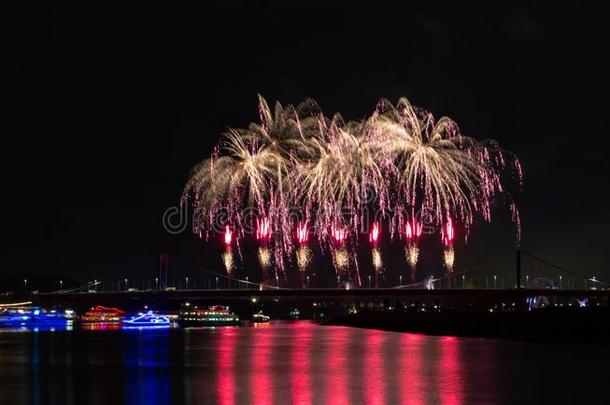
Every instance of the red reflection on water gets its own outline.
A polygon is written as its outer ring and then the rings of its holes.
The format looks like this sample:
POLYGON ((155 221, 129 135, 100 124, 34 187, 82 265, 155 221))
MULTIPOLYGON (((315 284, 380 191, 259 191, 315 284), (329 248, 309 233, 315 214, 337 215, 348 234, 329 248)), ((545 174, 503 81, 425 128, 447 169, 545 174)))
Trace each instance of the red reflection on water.
POLYGON ((440 376, 440 400, 442 404, 451 405, 462 403, 462 384, 461 365, 459 355, 459 347, 460 341, 454 337, 443 337, 440 342, 441 346, 441 355, 439 368, 440 376))
POLYGON ((342 327, 335 327, 329 329, 328 356, 328 380, 326 381, 327 393, 325 397, 328 404, 335 405, 349 404, 348 395, 347 382, 349 370, 347 369, 346 348, 348 342, 347 335, 347 329, 342 327))
POLYGON ((252 403, 256 405, 267 405, 272 403, 273 399, 273 378, 271 366, 273 359, 273 355, 272 351, 276 329, 272 327, 258 329, 254 340, 251 344, 254 346, 252 352, 253 357, 251 362, 252 366, 250 373, 252 377, 251 383, 252 397, 252 403))
POLYGON ((423 350, 424 336, 417 334, 404 334, 401 341, 400 362, 399 371, 401 382, 400 386, 401 394, 401 403, 417 405, 425 403, 424 379, 421 377, 424 372, 423 350))
POLYGON ((383 358, 383 352, 382 350, 386 332, 375 330, 367 330, 365 353, 365 360, 363 365, 364 377, 364 383, 366 387, 366 403, 372 405, 382 404, 384 401, 384 381, 386 377, 385 373, 389 371, 384 369, 383 358))
POLYGON ((80 327, 84 330, 117 330, 121 329, 121 323, 117 322, 112 323, 100 322, 92 322, 88 323, 82 323, 80 327))
POLYGON ((234 362, 235 356, 236 334, 234 328, 221 328, 219 331, 221 335, 220 344, 217 350, 218 356, 217 379, 216 389, 218 401, 220 405, 231 405, 235 404, 235 366, 234 362))
POLYGON ((291 361, 292 372, 291 375, 291 392, 293 404, 311 404, 312 400, 311 375, 310 361, 308 348, 311 341, 311 332, 312 324, 308 323, 295 324, 295 334, 293 337, 293 341, 291 361))

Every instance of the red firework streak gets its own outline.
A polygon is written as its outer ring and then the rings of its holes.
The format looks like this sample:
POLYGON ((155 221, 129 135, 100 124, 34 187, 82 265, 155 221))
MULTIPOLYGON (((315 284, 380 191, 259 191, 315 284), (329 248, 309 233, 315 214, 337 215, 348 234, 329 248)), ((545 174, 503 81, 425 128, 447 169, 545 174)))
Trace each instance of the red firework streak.
POLYGON ((454 238, 454 230, 451 218, 448 218, 448 221, 444 229, 443 236, 442 234, 444 246, 446 247, 452 247, 454 238))
MULTIPOLYGON (((271 223, 268 217, 264 216, 264 217, 256 219, 256 238, 259 242, 258 252, 258 256, 261 267, 265 273, 269 269, 272 263, 271 254, 268 244, 271 238, 271 223)), ((275 269, 276 273, 276 282, 278 282, 277 269, 275 269)), ((266 274, 263 275, 266 277, 266 274)))
POLYGON ((405 229, 405 234, 408 242, 411 243, 417 242, 422 232, 422 224, 418 224, 415 218, 413 218, 409 223, 409 220, 406 224, 405 229))
POLYGON ((334 241, 340 244, 342 244, 347 238, 347 229, 344 227, 337 226, 334 222, 331 227, 331 235, 334 241))
POLYGON ((379 222, 375 221, 372 225, 371 230, 369 234, 369 241, 374 245, 376 245, 379 239, 381 230, 379 222))
POLYGON ((296 234, 298 243, 300 244, 304 244, 308 242, 309 233, 308 232, 308 225, 307 221, 299 221, 297 224, 297 229, 296 234))
POLYGON ((232 241, 232 232, 228 224, 225 228, 224 238, 224 242, 228 249, 231 245, 232 241))
POLYGON ((268 217, 264 217, 261 219, 256 219, 257 228, 256 233, 256 239, 259 240, 263 241, 267 241, 270 239, 271 235, 271 228, 270 221, 268 217))

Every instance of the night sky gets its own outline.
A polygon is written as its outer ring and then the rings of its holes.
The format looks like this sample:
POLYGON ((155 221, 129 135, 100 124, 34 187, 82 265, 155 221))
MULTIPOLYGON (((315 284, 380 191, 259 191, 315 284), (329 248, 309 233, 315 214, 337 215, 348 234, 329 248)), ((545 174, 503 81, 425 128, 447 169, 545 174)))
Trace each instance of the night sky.
MULTIPOLYGON (((608 22, 603 11, 549 1, 525 5, 451 2, 404 8, 378 1, 360 9, 346 2, 327 10, 320 2, 302 2, 304 8, 274 7, 269 2, 257 1, 222 8, 205 1, 200 9, 125 7, 99 9, 92 6, 41 6, 27 9, 4 3, 0 12, 2 35, 1 145, 2 273, 60 274, 84 280, 124 275, 150 277, 156 269, 157 254, 161 251, 190 262, 220 270, 219 249, 205 246, 188 231, 176 236, 166 233, 160 224, 164 210, 177 204, 190 168, 208 155, 221 133, 229 127, 240 128, 257 119, 257 94, 287 104, 314 97, 326 113, 340 112, 348 119, 365 118, 382 96, 396 102, 401 95, 438 116, 450 115, 468 136, 494 139, 520 157, 525 173, 524 191, 514 193, 522 212, 524 249, 569 269, 610 279, 609 259, 608 168, 608 22)), ((500 205, 495 211, 496 224, 476 223, 468 245, 457 243, 457 267, 484 266, 480 271, 512 277, 514 242, 508 211, 500 205)), ((388 247, 389 267, 402 265, 401 250, 388 247)), ((546 268, 526 259, 525 271, 546 268)))

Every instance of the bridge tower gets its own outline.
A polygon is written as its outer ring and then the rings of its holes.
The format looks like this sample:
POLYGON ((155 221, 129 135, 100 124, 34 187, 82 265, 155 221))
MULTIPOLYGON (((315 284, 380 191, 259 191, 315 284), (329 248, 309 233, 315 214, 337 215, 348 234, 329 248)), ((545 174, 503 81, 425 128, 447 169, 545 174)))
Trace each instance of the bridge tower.
POLYGON ((167 285, 168 261, 168 254, 164 252, 159 254, 158 271, 158 290, 163 291, 166 289, 167 285))
POLYGON ((519 246, 516 251, 516 284, 518 289, 522 288, 521 281, 521 252, 519 246))

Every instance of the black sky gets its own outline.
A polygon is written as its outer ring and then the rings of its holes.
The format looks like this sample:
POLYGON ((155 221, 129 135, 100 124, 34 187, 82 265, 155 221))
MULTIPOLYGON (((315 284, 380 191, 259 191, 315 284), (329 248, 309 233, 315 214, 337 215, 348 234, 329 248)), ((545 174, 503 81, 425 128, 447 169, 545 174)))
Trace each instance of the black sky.
MULTIPOLYGON (((2 5, 1 171, 2 175, 2 272, 58 273, 85 279, 153 273, 159 250, 211 268, 219 264, 216 250, 203 247, 189 232, 175 237, 163 231, 161 217, 166 208, 176 204, 190 167, 210 153, 211 147, 227 127, 242 127, 257 118, 256 97, 259 92, 271 102, 295 103, 307 97, 315 98, 327 113, 338 111, 351 120, 365 117, 381 96, 395 101, 402 95, 439 116, 449 115, 459 123, 463 132, 478 138, 494 138, 521 158, 527 180, 523 192, 516 195, 524 218, 522 247, 565 267, 610 279, 608 241, 608 90, 608 24, 603 10, 549 1, 526 3, 423 2, 417 6, 399 6, 376 1, 366 7, 343 3, 327 10, 323 2, 303 3, 302 8, 275 5, 261 1, 220 7, 208 2, 196 9, 142 6, 100 9, 92 5, 22 7, 20 3, 2 5)), ((463 266, 485 262, 489 272, 511 275, 513 244, 505 210, 497 209, 498 226, 476 225, 469 246, 460 247, 463 266)), ((526 271, 539 265, 526 262, 526 271)))

